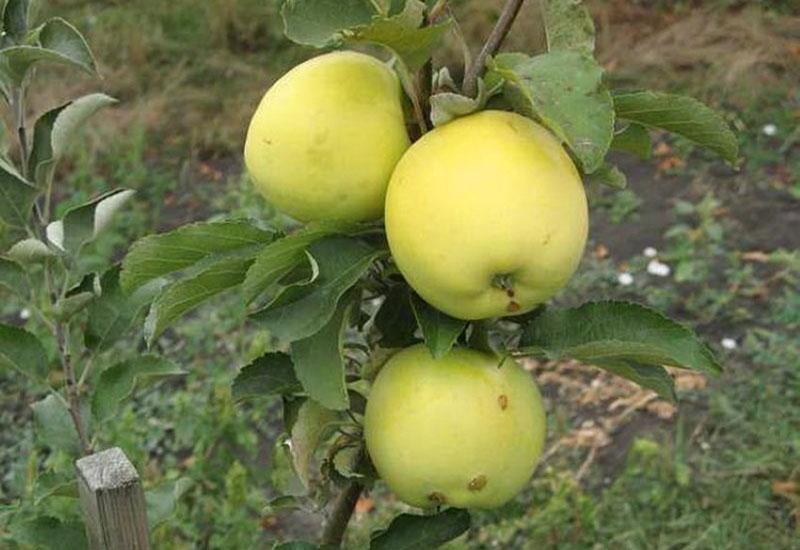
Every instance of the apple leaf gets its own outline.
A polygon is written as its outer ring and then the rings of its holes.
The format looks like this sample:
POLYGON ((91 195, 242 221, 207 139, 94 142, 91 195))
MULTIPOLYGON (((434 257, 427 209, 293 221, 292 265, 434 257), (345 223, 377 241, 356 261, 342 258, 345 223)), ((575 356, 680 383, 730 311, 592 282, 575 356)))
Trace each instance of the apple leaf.
POLYGON ((661 398, 673 402, 677 401, 674 380, 663 366, 638 363, 634 361, 608 359, 610 360, 594 359, 594 365, 631 381, 645 388, 655 391, 661 398))
POLYGON ((175 513, 178 502, 183 495, 194 485, 194 481, 190 478, 186 477, 182 477, 177 479, 161 483, 159 486, 148 489, 145 494, 146 506, 146 512, 149 528, 153 529, 168 520, 175 513))
POLYGON ((13 260, 0 256, 0 287, 3 287, 13 293, 23 297, 28 295, 29 289, 26 273, 20 264, 13 260))
POLYGON ((369 0, 286 0, 281 11, 283 17, 286 36, 295 42, 320 48, 340 46, 345 43, 371 43, 383 46, 392 51, 413 71, 422 66, 430 56, 449 27, 450 21, 422 28, 425 4, 418 0, 408 0, 400 12, 394 2, 384 6, 369 0))
POLYGON ((145 336, 149 346, 176 320, 202 303, 222 292, 240 285, 245 279, 246 274, 253 262, 252 256, 244 257, 228 257, 222 258, 193 276, 181 279, 165 288, 154 301, 145 322, 145 336))
POLYGON ((58 249, 73 255, 78 253, 81 247, 92 240, 110 225, 114 215, 133 195, 135 191, 127 189, 119 189, 104 194, 84 204, 69 209, 62 219, 50 223, 46 229, 47 240, 58 249))
POLYGON ((0 161, 0 221, 10 226, 20 228, 25 227, 30 217, 35 199, 39 193, 38 189, 27 182, 10 166, 0 161))
POLYGON ((375 325, 381 333, 380 345, 385 348, 407 347, 418 340, 415 335, 417 328, 417 321, 411 305, 411 293, 408 285, 395 285, 389 290, 383 303, 375 316, 375 325))
POLYGON ((274 233, 259 228, 246 221, 225 221, 186 225, 169 232, 145 237, 135 242, 123 261, 120 280, 122 288, 125 292, 131 292, 147 282, 165 275, 186 269, 214 256, 254 249, 271 241, 274 233))
POLYGON ((346 291, 351 288, 376 260, 387 255, 389 251, 375 248, 359 240, 348 237, 337 236, 324 238, 310 245, 309 252, 317 262, 319 267, 319 274, 315 281, 285 294, 264 309, 252 315, 259 322, 276 337, 286 342, 291 342, 309 337, 324 327, 334 314, 339 300, 346 291))
POLYGON ((350 234, 357 230, 355 226, 341 222, 312 222, 295 233, 288 235, 269 244, 256 256, 255 261, 248 271, 242 288, 245 299, 248 304, 252 302, 262 293, 292 271, 299 264, 307 259, 306 250, 310 244, 326 236, 336 234, 350 234))
POLYGON ((241 369, 232 383, 232 395, 236 401, 242 401, 248 399, 268 396, 296 394, 303 389, 296 377, 291 357, 287 354, 271 352, 263 355, 241 369))
POLYGON ((368 23, 377 13, 373 4, 370 0, 286 0, 281 9, 286 37, 297 43, 322 48, 330 45, 334 38, 341 30, 368 23))
MULTIPOLYGON (((603 301, 587 303, 577 308, 558 310, 548 309, 532 319, 524 329, 520 343, 522 350, 539 353, 551 360, 559 360, 568 357, 603 367, 624 362, 635 371, 634 364, 680 367, 715 374, 721 373, 721 368, 710 349, 700 341, 691 330, 654 310, 639 304, 624 302, 603 301)), ((624 375, 622 369, 617 367, 618 373, 624 375)))
POLYGON ((0 324, 0 368, 12 368, 38 384, 45 384, 48 372, 48 361, 46 352, 40 341, 32 334, 20 328, 0 324))
POLYGON ((8 257, 22 264, 30 264, 42 262, 48 258, 56 256, 56 253, 52 250, 43 242, 35 238, 27 238, 15 243, 7 252, 8 257))
POLYGON ((466 510, 450 508, 442 512, 432 515, 425 515, 401 514, 394 518, 388 528, 373 535, 369 545, 370 550, 412 550, 422 548, 436 548, 466 532, 469 528, 471 523, 470 515, 466 510))
POLYGON ((590 13, 580 0, 544 0, 544 17, 548 51, 565 50, 572 50, 589 56, 593 54, 595 46, 595 27, 590 13))
POLYGON ((722 117, 718 113, 697 100, 687 96, 652 91, 616 92, 613 98, 615 110, 619 119, 627 120, 647 127, 663 129, 681 136, 716 153, 731 164, 736 164, 738 157, 738 144, 737 137, 722 117))
POLYGON ((437 359, 445 356, 451 349, 459 336, 466 327, 468 322, 451 317, 435 308, 414 294, 411 299, 412 308, 426 344, 432 356, 437 359))
POLYGON ((8 0, 4 6, 2 20, 2 30, 11 37, 14 41, 18 42, 23 39, 28 30, 29 0, 8 0))
POLYGON ((293 342, 291 346, 291 355, 294 365, 296 376, 310 397, 329 409, 336 410, 345 410, 349 408, 349 401, 345 378, 345 365, 343 355, 343 339, 349 313, 353 305, 353 301, 345 298, 339 304, 333 316, 318 332, 306 338, 293 342))
POLYGON ((94 418, 99 421, 103 421, 116 412, 121 403, 131 396, 137 386, 148 380, 152 380, 179 375, 187 374, 171 361, 157 355, 144 355, 139 357, 118 363, 104 370, 101 374, 92 398, 92 413, 94 418))
POLYGON ((387 48, 398 56, 405 64, 410 71, 415 71, 422 67, 431 56, 450 26, 450 21, 423 27, 425 4, 418 0, 407 0, 404 10, 396 15, 388 17, 375 17, 367 24, 360 25, 344 30, 340 34, 343 40, 348 43, 359 43, 363 42, 377 44, 387 48))
POLYGON ((81 446, 78 434, 68 409, 64 401, 52 393, 32 405, 34 424, 37 439, 52 449, 62 450, 74 457, 80 456, 81 446))
POLYGON ((615 134, 611 145, 611 149, 627 152, 646 160, 652 156, 652 141, 649 132, 644 126, 634 123, 630 123, 622 130, 615 134))
POLYGON ((291 443, 290 448, 294 469, 303 484, 307 489, 311 486, 313 458, 317 449, 329 432, 332 425, 338 418, 338 414, 311 399, 303 398, 290 401, 289 411, 285 413, 285 420, 287 424, 291 443))
POLYGON ((29 547, 45 550, 58 550, 88 548, 83 521, 62 519, 46 515, 42 515, 32 519, 18 520, 17 518, 25 516, 21 515, 14 517, 8 527, 13 542, 29 547))
POLYGON ((584 173, 591 174, 601 167, 612 140, 614 125, 614 111, 611 95, 603 83, 603 69, 590 57, 574 51, 558 50, 532 57, 516 53, 499 55, 490 62, 490 69, 496 76, 490 75, 487 80, 500 76, 505 80, 504 93, 517 112, 540 121, 562 141, 567 144, 581 164, 584 173))
POLYGON ((433 94, 430 98, 431 114, 431 120, 434 126, 440 126, 457 118, 468 115, 483 109, 489 100, 502 89, 503 81, 496 78, 491 86, 487 86, 483 79, 478 79, 478 94, 476 99, 452 92, 441 92, 433 94))
POLYGON ((84 341, 87 348, 100 351, 108 349, 128 331, 140 316, 147 304, 151 301, 161 288, 163 280, 156 280, 141 287, 129 296, 122 291, 119 280, 120 274, 120 266, 115 266, 104 273, 100 280, 101 294, 89 304, 87 321, 84 333, 84 341))
POLYGON ((93 55, 85 39, 79 31, 64 19, 56 17, 49 20, 30 33, 34 45, 17 45, 0 50, 0 76, 7 87, 21 85, 34 65, 40 62, 48 62, 67 65, 78 68, 90 74, 96 74, 96 63, 93 55))
POLYGON ((93 115, 101 109, 116 103, 115 99, 100 93, 95 93, 79 98, 45 113, 36 122, 34 128, 31 153, 28 160, 29 172, 34 180, 40 188, 44 188, 51 182, 56 164, 63 155, 65 149, 74 139, 76 131, 93 115))
POLYGON ((604 163, 600 168, 590 175, 590 179, 597 182, 611 187, 617 189, 624 189, 627 185, 627 179, 624 173, 617 167, 608 163, 604 163))

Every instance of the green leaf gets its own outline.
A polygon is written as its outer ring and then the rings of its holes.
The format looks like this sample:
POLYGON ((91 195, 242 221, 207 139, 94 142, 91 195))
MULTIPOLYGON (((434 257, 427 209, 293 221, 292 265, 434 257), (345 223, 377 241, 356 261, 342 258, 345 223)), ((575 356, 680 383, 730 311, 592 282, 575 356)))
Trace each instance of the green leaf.
POLYGON ((334 36, 342 30, 368 23, 377 12, 370 0, 285 0, 281 10, 286 36, 291 40, 297 43, 321 48, 330 45, 334 36))
POLYGON ((359 240, 346 237, 326 237, 316 242, 309 247, 310 254, 317 260, 319 267, 319 275, 315 281, 288 297, 255 314, 254 318, 259 321, 275 336, 283 341, 290 342, 306 338, 320 330, 331 318, 342 295, 351 288, 376 260, 386 255, 387 251, 383 249, 376 249, 359 240))
POLYGON ((88 547, 84 525, 80 522, 75 520, 71 521, 64 520, 53 517, 43 515, 34 519, 11 523, 10 530, 14 541, 36 549, 52 550, 81 549, 88 547))
POLYGON ((32 212, 34 201, 39 193, 38 189, 28 183, 12 168, 4 163, 0 162, 0 220, 13 227, 21 228, 25 227, 32 212))
POLYGON ((615 166, 605 162, 601 167, 592 174, 591 174, 590 179, 597 182, 611 187, 617 189, 625 189, 627 185, 627 179, 624 173, 615 166))
POLYGON ((290 272, 298 265, 306 260, 306 250, 309 245, 323 237, 334 234, 348 234, 354 231, 353 225, 337 222, 312 222, 297 232, 268 244, 256 257, 255 261, 247 273, 242 289, 245 299, 248 304, 290 272))
POLYGON ((151 355, 144 355, 139 357, 118 363, 104 370, 101 374, 92 398, 92 414, 96 420, 101 421, 109 417, 116 412, 121 403, 131 396, 137 386, 146 381, 186 374, 185 372, 172 362, 162 357, 151 355))
POLYGON ((478 79, 478 94, 476 99, 451 92, 442 92, 433 94, 430 98, 431 114, 431 120, 434 126, 440 126, 457 118, 468 115, 483 109, 486 105, 489 99, 502 89, 503 81, 496 78, 491 86, 487 86, 483 79, 478 79))
POLYGON ((235 257, 227 257, 220 260, 193 276, 178 281, 165 288, 152 304, 145 325, 145 337, 149 346, 176 320, 212 297, 239 285, 244 281, 247 271, 253 263, 252 257, 239 258, 235 257))
POLYGON ((401 11, 393 4, 377 10, 374 2, 369 0, 288 0, 283 4, 282 13, 287 37, 298 43, 318 47, 333 47, 348 43, 374 43, 390 49, 413 71, 421 67, 430 57, 450 25, 450 21, 422 28, 425 4, 417 0, 408 0, 401 11))
POLYGON ((273 236, 272 232, 265 231, 245 221, 227 221, 186 225, 167 233, 147 236, 134 243, 122 264, 121 285, 124 292, 131 292, 147 282, 168 274, 183 270, 217 254, 224 254, 253 248, 270 242, 273 236))
POLYGON ((349 401, 345 379, 345 367, 343 355, 343 336, 348 324, 347 322, 353 301, 343 299, 330 319, 319 331, 309 337, 293 342, 290 350, 296 375, 311 398, 328 408, 334 410, 345 410, 349 408, 349 401))
POLYGON ((74 141, 77 130, 93 115, 101 109, 116 103, 115 99, 100 93, 96 93, 79 98, 47 112, 36 121, 34 128, 31 153, 28 160, 29 172, 33 176, 34 181, 42 188, 48 186, 51 182, 56 164, 62 157, 67 146, 74 141))
POLYGON ((459 336, 466 327, 467 322, 449 316, 433 307, 414 294, 411 300, 412 307, 426 344, 434 358, 438 359, 445 356, 451 349, 459 336))
POLYGON ((23 297, 27 296, 29 292, 27 277, 23 268, 16 261, 0 256, 0 287, 3 287, 13 293, 23 297))
POLYGON ((469 512, 461 509, 451 508, 437 514, 424 516, 405 514, 398 515, 391 523, 387 529, 373 537, 370 544, 370 550, 414 550, 422 548, 436 548, 466 532, 469 528, 471 522, 469 512))
POLYGON ((39 240, 34 238, 29 238, 18 242, 11 247, 7 253, 8 257, 22 264, 27 264, 40 263, 56 255, 46 244, 39 240))
POLYGON ((143 286, 130 295, 125 294, 120 285, 120 266, 115 266, 104 273, 100 280, 101 294, 88 307, 88 318, 84 334, 84 342, 88 349, 103 351, 108 349, 128 331, 161 287, 158 280, 143 286))
POLYGON ((631 381, 645 388, 653 390, 662 398, 673 402, 677 401, 674 380, 669 374, 663 366, 643 364, 631 361, 619 360, 595 360, 594 364, 599 367, 631 381))
POLYGON ((380 343, 382 347, 387 348, 406 347, 414 343, 418 340, 415 336, 417 325, 417 320, 411 305, 411 293, 408 285, 395 285, 389 290, 383 303, 375 316, 375 325, 381 333, 380 343))
POLYGON ((48 362, 45 350, 40 341, 32 334, 22 329, 0 323, 0 368, 12 368, 38 383, 45 383, 48 373, 48 362))
POLYGON ((232 395, 236 401, 242 401, 248 399, 268 396, 283 395, 290 395, 302 391, 302 387, 295 374, 292 360, 289 355, 282 353, 267 353, 241 369, 232 383, 232 395))
POLYGON ((444 35, 450 27, 451 21, 446 21, 439 24, 422 27, 426 5, 418 0, 408 0, 403 11, 396 15, 387 18, 383 17, 374 17, 369 23, 353 27, 342 31, 339 35, 348 43, 373 43, 386 47, 397 55, 405 64, 409 70, 416 71, 424 65, 438 46, 444 35))
POLYGON ((84 204, 69 209, 62 219, 51 223, 47 226, 46 231, 48 241, 59 249, 70 254, 77 254, 81 247, 92 240, 109 226, 114 215, 132 196, 136 191, 124 189, 119 189, 104 194, 84 204))
POLYGON ((614 125, 614 112, 611 95, 603 83, 603 70, 594 59, 576 52, 559 50, 528 58, 519 54, 500 54, 491 62, 490 69, 505 79, 504 93, 518 112, 542 122, 561 140, 567 144, 580 162, 584 173, 590 174, 600 168, 612 141, 614 125))
POLYGON ((91 74, 96 74, 96 63, 92 53, 85 39, 77 29, 62 18, 52 18, 33 32, 33 36, 35 45, 22 45, 14 46, 0 50, 0 74, 7 85, 18 86, 22 84, 32 67, 39 62, 49 62, 73 66, 91 74))
POLYGON ((178 502, 185 493, 192 487, 194 483, 190 478, 183 477, 176 480, 163 483, 159 486, 146 491, 145 495, 147 519, 151 530, 169 519, 174 515, 178 502))
POLYGON ((311 399, 303 399, 293 416, 290 430, 291 452, 295 471, 305 487, 310 487, 312 476, 312 467, 314 455, 318 447, 327 435, 332 424, 338 418, 337 414, 311 399))
POLYGON ((577 308, 558 310, 548 309, 534 319, 525 327, 520 344, 524 347, 540 350, 548 359, 555 360, 569 357, 591 364, 599 362, 606 365, 610 361, 621 361, 651 365, 680 367, 715 374, 720 372, 721 368, 708 347, 701 343, 691 330, 650 308, 635 303, 605 301, 587 303, 577 308))
POLYGON ((77 457, 80 453, 81 447, 78 434, 70 414, 65 403, 54 394, 50 394, 42 400, 32 404, 33 415, 37 438, 52 449, 62 450, 73 456, 77 457))
POLYGON ((65 322, 69 320, 82 311, 86 309, 89 305, 97 296, 93 292, 78 292, 58 300, 53 310, 53 314, 56 319, 60 321, 65 322))
POLYGON ((614 93, 613 100, 617 118, 631 121, 647 127, 658 128, 680 135, 702 147, 710 149, 732 164, 736 163, 738 156, 738 142, 736 136, 722 117, 716 112, 694 98, 680 95, 648 91, 614 93))
POLYGON ((544 0, 544 17, 548 51, 565 50, 575 51, 589 56, 593 54, 595 46, 595 30, 593 20, 587 8, 583 5, 581 0, 544 0))
POLYGON ((3 31, 11 37, 14 41, 19 42, 24 38, 28 30, 29 0, 8 0, 4 6, 3 15, 3 31))
POLYGON ((652 156, 652 143, 649 132, 644 126, 635 123, 631 123, 623 130, 615 134, 611 145, 611 149, 628 152, 646 160, 652 156))

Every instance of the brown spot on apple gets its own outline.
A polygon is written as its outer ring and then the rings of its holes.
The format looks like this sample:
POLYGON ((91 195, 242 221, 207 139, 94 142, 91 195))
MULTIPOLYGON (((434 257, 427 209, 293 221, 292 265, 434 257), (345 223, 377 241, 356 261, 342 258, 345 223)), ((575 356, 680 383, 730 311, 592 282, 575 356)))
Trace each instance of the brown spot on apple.
POLYGON ((516 312, 520 310, 521 308, 520 304, 512 300, 508 303, 507 308, 506 308, 508 312, 516 312))
POLYGON ((471 480, 468 484, 468 489, 475 492, 480 491, 486 486, 488 480, 487 480, 486 476, 481 474, 471 480))
POLYGON ((508 398, 505 394, 501 394, 498 398, 498 403, 501 409, 504 410, 508 407, 508 398))

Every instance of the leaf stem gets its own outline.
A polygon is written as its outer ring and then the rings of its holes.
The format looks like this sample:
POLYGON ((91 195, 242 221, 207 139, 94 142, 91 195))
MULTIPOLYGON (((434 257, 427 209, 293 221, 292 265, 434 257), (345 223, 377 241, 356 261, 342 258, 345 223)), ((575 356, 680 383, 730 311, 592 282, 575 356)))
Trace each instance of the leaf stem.
POLYGON ((61 322, 57 322, 56 327, 56 336, 59 349, 59 353, 66 381, 66 387, 69 405, 68 409, 71 417, 76 428, 83 451, 87 455, 92 453, 91 444, 87 436, 81 416, 81 405, 75 373, 74 366, 71 361, 69 338, 69 323, 65 324, 61 322))
POLYGON ((519 12, 524 0, 507 0, 498 20, 495 25, 480 52, 472 64, 467 68, 463 85, 463 93, 472 98, 477 92, 477 82, 479 77, 483 74, 487 58, 497 52, 501 46, 519 12))

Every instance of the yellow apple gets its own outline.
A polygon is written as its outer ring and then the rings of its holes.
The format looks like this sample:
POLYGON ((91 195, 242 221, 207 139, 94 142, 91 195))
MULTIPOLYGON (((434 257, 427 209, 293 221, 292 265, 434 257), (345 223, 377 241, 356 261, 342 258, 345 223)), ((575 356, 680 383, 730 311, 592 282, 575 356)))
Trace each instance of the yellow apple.
POLYGON ((533 473, 545 441, 546 419, 541 397, 533 379, 510 358, 501 363, 495 356, 467 349, 455 349, 442 359, 434 359, 423 345, 417 345, 403 350, 392 357, 379 372, 369 395, 365 416, 365 436, 369 454, 379 474, 402 501, 423 508, 444 504, 462 508, 490 508, 502 505, 524 488, 533 473))
POLYGON ((556 138, 540 125, 518 114, 498 111, 485 111, 455 120, 428 133, 410 147, 396 167, 387 191, 385 219, 389 244, 397 266, 412 287, 429 303, 454 317, 469 320, 524 313, 550 298, 567 283, 579 264, 587 237, 588 219, 586 196, 578 171, 556 138))
POLYGON ((392 70, 375 58, 355 52, 334 52, 314 58, 297 66, 276 82, 264 95, 250 123, 244 151, 245 163, 257 189, 277 208, 302 221, 332 219, 356 222, 376 219, 382 216, 386 187, 397 162, 409 145, 404 119, 399 81, 392 70))

